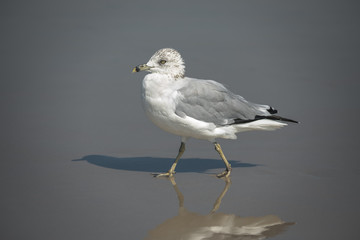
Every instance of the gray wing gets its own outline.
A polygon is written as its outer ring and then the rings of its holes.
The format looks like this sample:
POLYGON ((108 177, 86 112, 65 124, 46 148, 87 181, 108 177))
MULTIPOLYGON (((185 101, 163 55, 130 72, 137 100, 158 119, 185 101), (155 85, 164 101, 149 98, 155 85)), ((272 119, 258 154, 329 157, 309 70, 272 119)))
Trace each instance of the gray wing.
POLYGON ((190 79, 187 85, 178 90, 180 98, 176 106, 176 114, 182 117, 188 116, 206 122, 211 122, 217 125, 225 125, 237 123, 243 123, 258 120, 260 116, 268 116, 276 112, 276 110, 266 105, 255 104, 247 101, 243 97, 234 94, 227 89, 220 83, 210 80, 190 79))

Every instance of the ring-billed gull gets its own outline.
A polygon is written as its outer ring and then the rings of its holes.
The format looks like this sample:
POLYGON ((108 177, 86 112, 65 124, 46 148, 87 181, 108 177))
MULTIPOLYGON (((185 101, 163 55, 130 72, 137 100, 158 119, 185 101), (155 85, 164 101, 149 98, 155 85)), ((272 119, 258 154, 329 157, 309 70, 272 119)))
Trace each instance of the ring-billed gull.
POLYGON ((154 176, 173 176, 177 164, 185 149, 185 143, 188 138, 193 138, 207 140, 213 143, 217 151, 224 162, 226 167, 225 171, 217 175, 217 177, 229 177, 231 170, 231 166, 224 155, 219 143, 216 142, 216 138, 237 139, 236 133, 251 130, 274 130, 287 125, 285 122, 291 122, 298 123, 296 121, 275 115, 278 111, 267 105, 256 104, 248 101, 242 97, 233 93, 221 84, 212 80, 205 80, 185 77, 185 67, 184 62, 181 56, 176 50, 169 48, 165 48, 157 51, 146 64, 142 64, 135 67, 132 72, 148 71, 151 72, 144 77, 142 85, 142 92, 143 106, 146 114, 155 125, 166 131, 181 137, 181 143, 177 157, 168 172, 159 174, 154 174, 154 176))

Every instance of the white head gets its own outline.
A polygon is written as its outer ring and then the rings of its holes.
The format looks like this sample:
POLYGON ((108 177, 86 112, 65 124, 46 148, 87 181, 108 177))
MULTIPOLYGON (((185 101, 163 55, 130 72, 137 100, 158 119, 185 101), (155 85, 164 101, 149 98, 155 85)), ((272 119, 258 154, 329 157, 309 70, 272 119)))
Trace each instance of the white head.
POLYGON ((180 54, 174 49, 169 48, 165 48, 157 51, 150 59, 146 64, 139 65, 134 68, 133 72, 145 71, 143 70, 149 71, 155 73, 165 74, 175 78, 180 78, 184 77, 185 69, 184 62, 180 54))

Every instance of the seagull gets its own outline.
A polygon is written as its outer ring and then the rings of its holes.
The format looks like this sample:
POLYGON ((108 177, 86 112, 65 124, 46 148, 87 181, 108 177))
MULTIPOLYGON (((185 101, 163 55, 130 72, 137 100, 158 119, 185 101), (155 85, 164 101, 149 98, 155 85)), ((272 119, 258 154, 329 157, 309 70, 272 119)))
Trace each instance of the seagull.
POLYGON ((218 138, 231 139, 237 139, 236 133, 253 130, 275 130, 287 125, 286 122, 298 123, 297 121, 275 115, 277 110, 267 105, 257 104, 248 101, 241 96, 233 93, 220 83, 212 80, 207 80, 185 77, 185 66, 184 61, 179 52, 171 48, 165 48, 157 51, 146 64, 137 65, 132 72, 146 71, 150 73, 144 76, 142 83, 142 93, 143 107, 148 118, 157 126, 163 130, 181 137, 181 142, 179 150, 174 162, 168 172, 157 174, 152 174, 156 177, 172 177, 175 173, 175 169, 178 162, 185 150, 186 141, 190 138, 200 139, 209 141, 214 144, 215 149, 218 153, 225 164, 225 170, 221 173, 216 175, 218 178, 229 177, 231 172, 231 166, 224 154, 219 143, 215 140, 218 138))

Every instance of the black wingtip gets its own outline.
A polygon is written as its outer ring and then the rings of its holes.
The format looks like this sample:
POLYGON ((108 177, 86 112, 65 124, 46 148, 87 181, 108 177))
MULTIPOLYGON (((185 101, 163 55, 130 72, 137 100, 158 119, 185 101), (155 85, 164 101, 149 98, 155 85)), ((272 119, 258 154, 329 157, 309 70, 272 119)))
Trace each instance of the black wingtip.
POLYGON ((289 122, 295 123, 299 123, 298 121, 282 117, 275 115, 270 115, 272 116, 267 116, 265 117, 266 119, 275 120, 289 122))
POLYGON ((278 116, 279 115, 262 116, 256 115, 254 119, 245 119, 236 118, 238 119, 233 119, 233 121, 230 125, 238 124, 242 124, 251 122, 259 120, 266 119, 278 121, 289 122, 295 123, 299 123, 298 121, 282 117, 278 116))
MULTIPOLYGON (((274 120, 289 122, 295 123, 299 123, 298 121, 282 117, 276 115, 272 115, 270 116, 266 116, 263 118, 274 120)), ((278 111, 272 107, 266 110, 271 114, 275 114, 279 112, 278 111)))
POLYGON ((278 111, 272 107, 271 107, 268 109, 267 110, 270 114, 274 114, 278 113, 278 111))

